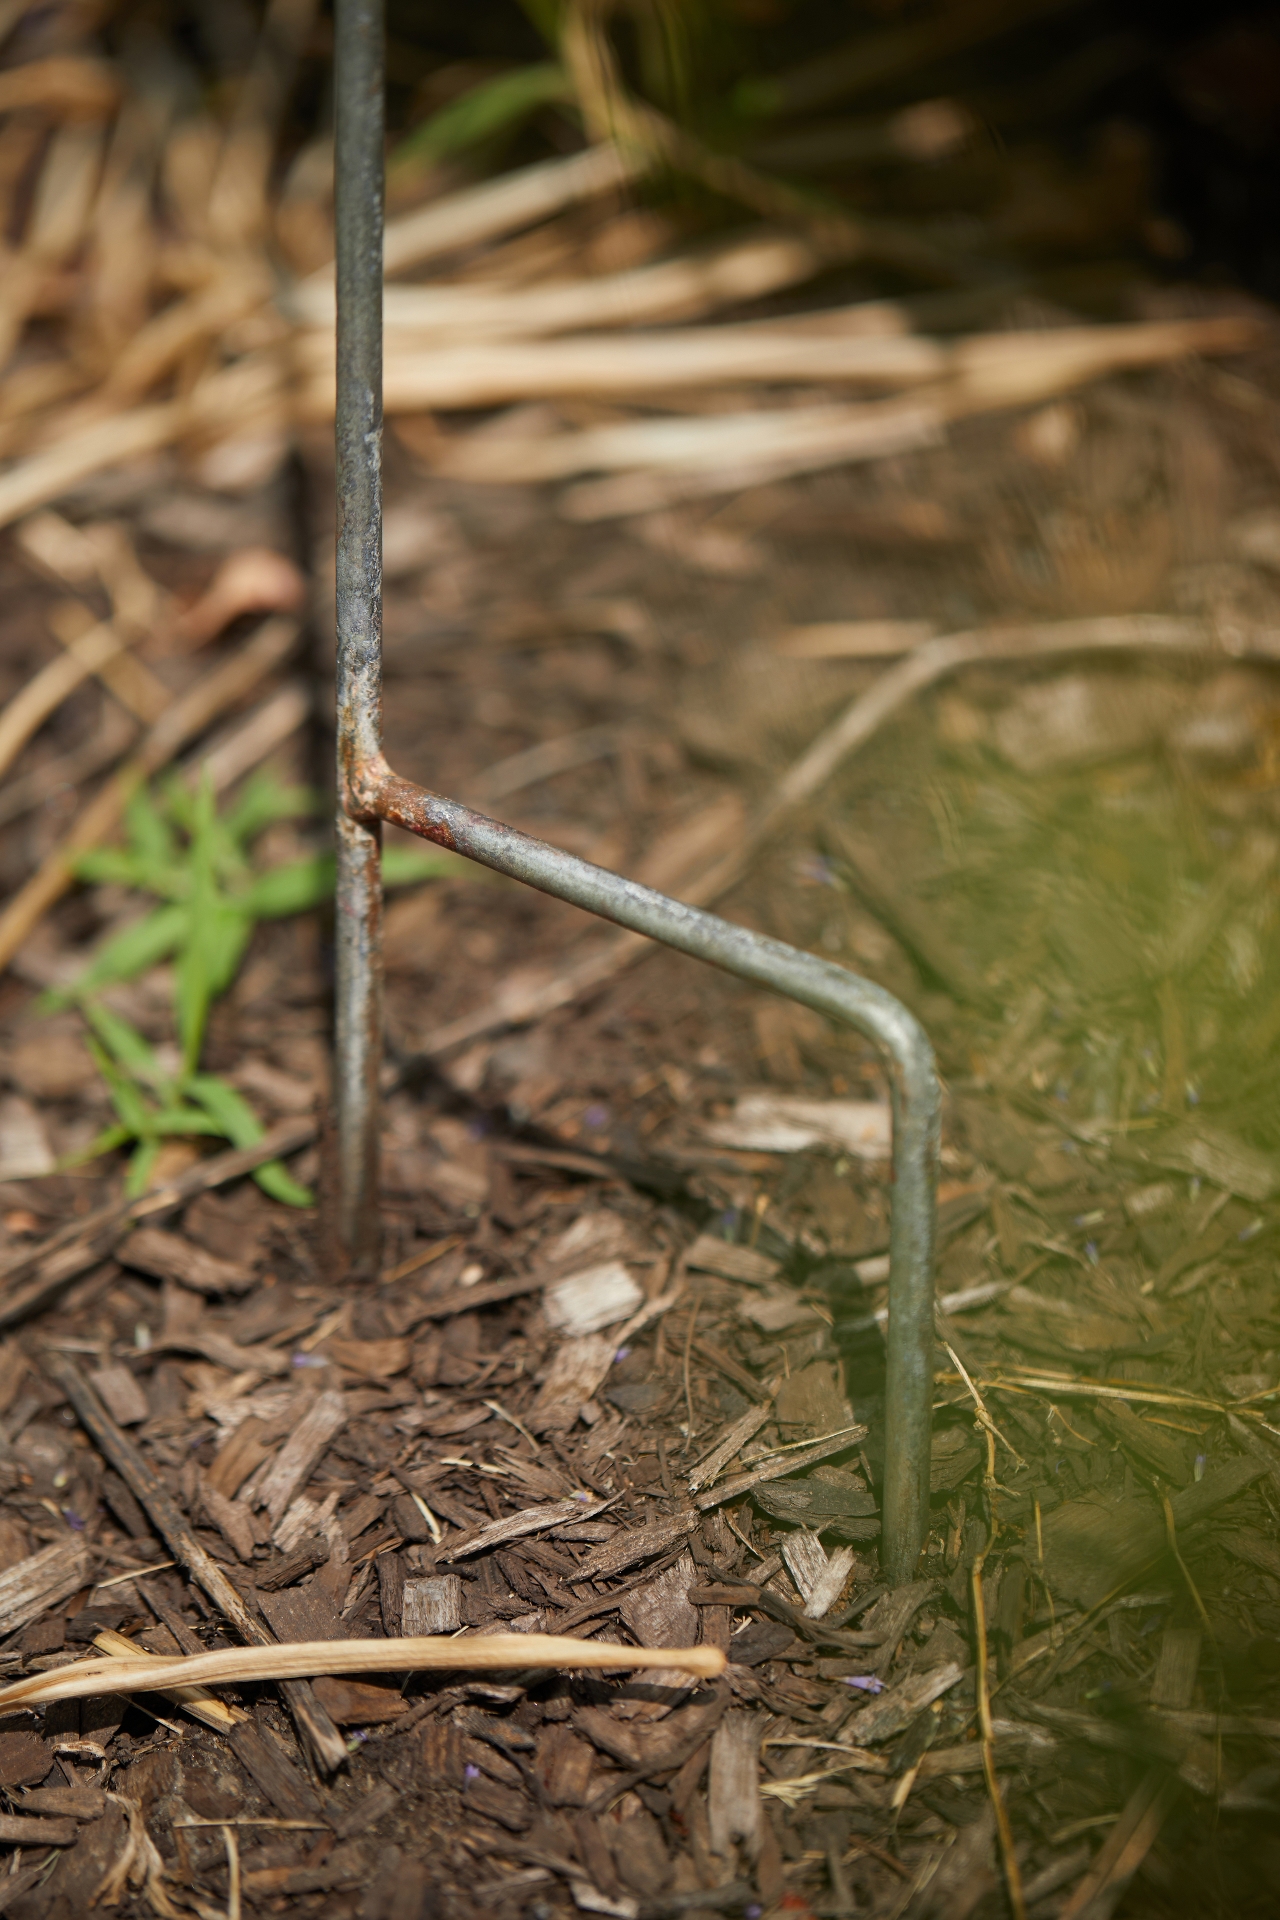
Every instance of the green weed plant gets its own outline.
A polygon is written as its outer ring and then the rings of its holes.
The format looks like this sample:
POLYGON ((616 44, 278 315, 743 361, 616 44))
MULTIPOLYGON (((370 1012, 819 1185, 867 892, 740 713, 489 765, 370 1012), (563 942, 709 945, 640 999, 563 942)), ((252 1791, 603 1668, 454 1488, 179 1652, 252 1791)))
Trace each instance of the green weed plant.
MULTIPOLYGON (((200 1062, 212 1003, 232 985, 258 921, 286 918, 321 906, 333 893, 335 868, 332 855, 317 854, 264 868, 254 866, 253 844, 273 823, 313 815, 319 806, 313 793, 260 776, 249 781, 234 804, 220 815, 207 778, 194 793, 176 777, 153 792, 140 788, 127 807, 125 845, 88 851, 76 863, 77 876, 86 882, 122 884, 161 903, 103 942, 85 971, 71 984, 44 996, 46 1010, 75 1004, 88 1024, 90 1045, 117 1119, 76 1156, 73 1165, 133 1144, 125 1184, 130 1198, 145 1192, 163 1142, 174 1137, 215 1136, 243 1149, 259 1142, 266 1131, 246 1099, 223 1078, 200 1070, 200 1062), (171 1072, 144 1036, 101 997, 112 987, 136 978, 163 962, 172 962, 175 1031, 181 1061, 171 1072)), ((458 869, 447 854, 390 849, 382 857, 387 885, 414 884, 458 869)), ((276 1160, 257 1168, 254 1177, 266 1193, 290 1206, 308 1206, 313 1196, 276 1160)))

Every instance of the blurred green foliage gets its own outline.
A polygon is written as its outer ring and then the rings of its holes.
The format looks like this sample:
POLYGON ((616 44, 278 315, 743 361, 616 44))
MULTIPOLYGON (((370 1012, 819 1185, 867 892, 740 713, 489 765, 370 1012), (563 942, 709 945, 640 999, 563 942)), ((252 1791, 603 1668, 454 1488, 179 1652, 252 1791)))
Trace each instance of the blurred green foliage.
MULTIPOLYGON (((334 858, 320 853, 260 869, 252 863, 253 842, 274 823, 315 814, 317 796, 259 774, 226 812, 219 814, 207 779, 194 793, 176 776, 153 793, 140 788, 127 809, 125 846, 91 850, 80 857, 75 871, 82 880, 123 885, 162 903, 102 942, 86 970, 69 986, 46 995, 45 1008, 78 1005, 90 1030, 90 1045, 116 1113, 116 1123, 102 1132, 76 1160, 88 1159, 133 1143, 127 1181, 130 1196, 144 1192, 164 1139, 212 1134, 244 1148, 262 1139, 265 1129, 241 1094, 226 1081, 199 1068, 212 1003, 232 985, 257 922, 302 913, 327 901, 334 888, 334 858), (172 961, 174 1016, 179 1062, 172 1069, 134 1026, 104 1002, 103 992, 172 961)), ((457 869, 447 854, 392 849, 382 857, 387 885, 414 884, 457 869)), ((292 1206, 310 1205, 311 1195, 277 1162, 267 1162, 253 1176, 267 1193, 292 1206)))

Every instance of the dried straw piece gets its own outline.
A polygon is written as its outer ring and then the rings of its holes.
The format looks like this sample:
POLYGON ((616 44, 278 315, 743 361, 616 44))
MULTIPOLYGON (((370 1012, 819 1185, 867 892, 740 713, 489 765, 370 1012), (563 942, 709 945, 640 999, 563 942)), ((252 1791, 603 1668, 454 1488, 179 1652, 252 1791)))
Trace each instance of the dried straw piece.
POLYGON ((74 641, 65 643, 66 651, 39 670, 0 711, 0 777, 7 771, 22 749, 44 723, 83 682, 116 660, 132 638, 119 632, 114 624, 105 622, 93 626, 74 641))
MULTIPOLYGON (((1234 352, 1257 336, 1257 323, 1240 317, 974 336, 953 345, 900 331, 792 330, 788 322, 676 329, 635 335, 440 342, 406 315, 400 328, 388 321, 384 403, 389 412, 472 407, 565 394, 618 397, 745 382, 931 387, 939 423, 971 412, 1027 404, 1112 372, 1200 353, 1234 352)), ((719 468, 739 460, 795 459, 819 429, 814 454, 874 455, 879 435, 893 431, 878 412, 830 406, 801 415, 789 408, 638 423, 561 435, 479 438, 454 447, 450 469, 465 478, 504 481, 554 478, 571 472, 631 465, 719 468)), ((315 369, 305 401, 308 411, 325 418, 333 406, 333 342, 327 334, 311 333, 298 343, 303 366, 315 369)), ((563 291, 554 287, 500 302, 507 333, 548 331, 558 302, 553 297, 539 326, 539 303, 563 291)), ((688 271, 683 262, 668 262, 634 276, 618 276, 618 321, 653 317, 625 311, 629 289, 642 294, 644 280, 688 271)), ((430 289, 432 300, 462 292, 462 325, 470 336, 483 329, 484 309, 470 290, 430 289), (467 305, 478 306, 479 329, 464 316, 467 305)), ((791 242, 774 242, 775 249, 798 260, 804 250, 791 242)), ((580 297, 581 312, 568 322, 569 302, 559 302, 569 325, 590 319, 580 297)))
POLYGON ((189 413, 186 402, 171 401, 102 419, 20 462, 0 476, 0 525, 7 524, 24 514, 55 499, 102 470, 155 451, 170 443, 181 431, 189 413))
MULTIPOLYGON (((935 379, 946 370, 946 353, 934 342, 912 335, 827 336, 789 335, 782 325, 768 333, 731 327, 686 329, 616 339, 573 336, 552 341, 499 342, 413 351, 415 343, 389 336, 384 404, 391 413, 434 408, 485 407, 512 400, 560 395, 621 396, 710 387, 735 382, 856 383, 878 387, 911 385, 935 379)), ((555 448, 557 441, 549 436, 544 445, 555 448)), ((492 470, 474 477, 494 478, 492 470)))
POLYGON ((185 433, 204 429, 221 437, 230 421, 242 431, 283 399, 282 371, 274 354, 252 354, 208 376, 186 397, 99 417, 96 400, 88 402, 71 432, 63 420, 56 441, 18 462, 0 476, 0 526, 56 499, 95 474, 173 443, 185 433))
MULTIPOLYGON (((163 1688, 164 1697, 216 1731, 224 1733, 231 1727, 248 1717, 243 1709, 228 1705, 201 1687, 163 1688)), ((125 1636, 112 1630, 105 1630, 94 1636, 94 1645, 115 1661, 126 1660, 135 1668, 143 1661, 165 1660, 167 1656, 151 1654, 139 1648, 125 1636)))
POLYGON ((220 1649, 203 1655, 120 1657, 79 1662, 16 1683, 0 1691, 0 1715, 61 1700, 130 1691, 149 1692, 195 1686, 302 1679, 330 1675, 417 1670, 494 1671, 539 1668, 571 1670, 667 1669, 713 1679, 723 1672, 727 1656, 718 1647, 642 1648, 562 1636, 514 1633, 471 1637, 419 1636, 385 1640, 357 1639, 220 1649))
MULTIPOLYGON (((643 394, 730 378, 872 382, 917 389, 882 401, 637 420, 558 434, 485 433, 447 443, 441 469, 464 479, 506 483, 546 480, 592 471, 642 469, 574 488, 560 504, 569 518, 589 520, 647 511, 680 498, 741 489, 780 477, 938 443, 951 421, 1044 400, 1110 373, 1182 358, 1239 351, 1259 336, 1255 320, 1228 316, 1208 320, 974 336, 951 346, 903 335, 790 334, 784 322, 767 331, 736 327, 676 330, 621 340, 578 338, 553 341, 494 342, 425 355, 409 352, 390 334, 385 373, 388 411, 410 411, 416 406, 471 406, 560 393, 643 394)), ((330 387, 312 379, 304 409, 317 414, 331 405, 330 387)))
POLYGON ((111 114, 119 103, 121 90, 118 77, 106 62, 81 56, 62 55, 35 61, 11 69, 0 75, 0 114, 22 109, 40 109, 69 118, 78 117, 98 119, 111 114))
MULTIPOLYGON (((462 191, 388 223, 384 243, 384 271, 390 276, 462 248, 473 246, 548 218, 565 208, 634 181, 650 170, 648 158, 604 142, 566 159, 550 160, 462 191)), ((308 285, 332 284, 332 267, 313 275, 308 285)))
MULTIPOLYGON (((988 1634, 982 1576, 986 1559, 996 1537, 995 1524, 972 1566, 970 1580, 976 1662, 975 1686, 984 1778, 995 1821, 1009 1906, 1015 1920, 1026 1920, 1026 1904, 1008 1809, 997 1779, 995 1743, 990 1701, 988 1634)), ((989 1495, 995 1486, 995 1429, 988 1423, 985 1432, 987 1462, 984 1483, 989 1495)), ((971 1385, 971 1390, 983 1412, 981 1399, 971 1385)))
POLYGON ((1110 1913, 1156 1840, 1179 1792, 1179 1779, 1159 1768, 1152 1768, 1135 1788, 1105 1842, 1078 1886, 1059 1910, 1059 1920, 1081 1920, 1110 1913))
MULTIPOLYGON (((464 338, 555 334, 578 328, 632 327, 660 320, 687 319, 722 306, 742 304, 811 278, 830 262, 830 253, 797 236, 766 232, 699 252, 597 277, 549 281, 513 292, 509 287, 485 285, 390 286, 385 293, 384 320, 391 352, 411 344, 414 333, 437 338, 442 334, 464 338)), ((301 343, 308 362, 332 368, 334 299, 331 287, 316 289, 309 283, 287 299, 287 310, 318 330, 301 343)), ((840 331, 905 334, 909 330, 904 310, 887 302, 867 302, 849 308, 840 331)), ((806 318, 769 321, 768 328, 804 331, 815 324, 806 318)), ((732 329, 735 333, 767 330, 759 323, 748 322, 732 329)))

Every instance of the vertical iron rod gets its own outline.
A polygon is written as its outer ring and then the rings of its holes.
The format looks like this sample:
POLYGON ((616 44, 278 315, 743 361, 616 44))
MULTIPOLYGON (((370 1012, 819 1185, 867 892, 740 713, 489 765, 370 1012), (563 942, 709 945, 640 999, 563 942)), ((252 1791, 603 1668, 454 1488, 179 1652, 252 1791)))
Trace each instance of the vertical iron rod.
POLYGON ((335 0, 335 188, 337 340, 336 493, 337 750, 336 1023, 335 1087, 338 1165, 337 1229, 353 1271, 371 1273, 378 1262, 379 1073, 382 1059, 381 823, 357 817, 350 800, 354 770, 380 755, 382 688, 382 303, 384 196, 384 39, 382 0, 335 0))

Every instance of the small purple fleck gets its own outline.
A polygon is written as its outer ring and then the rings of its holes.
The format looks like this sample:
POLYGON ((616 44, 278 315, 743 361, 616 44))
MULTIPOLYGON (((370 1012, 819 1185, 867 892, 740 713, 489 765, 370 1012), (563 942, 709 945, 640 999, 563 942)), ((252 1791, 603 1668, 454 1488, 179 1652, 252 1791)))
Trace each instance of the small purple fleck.
POLYGON ((1193 1087, 1187 1088, 1187 1104, 1191 1107, 1197 1107, 1200 1103, 1201 1096, 1199 1090, 1193 1087))
POLYGON ((743 1909, 744 1915, 744 1920, 760 1920, 764 1910, 759 1903, 750 1903, 743 1909))
POLYGON ((473 1763, 467 1763, 464 1768, 464 1782, 469 1783, 480 1777, 480 1770, 478 1766, 473 1763))
POLYGON ((882 1680, 875 1676, 845 1676, 845 1685, 873 1694, 878 1694, 884 1690, 885 1684, 882 1680))
POLYGON ((626 1360, 629 1356, 631 1351, 630 1347, 625 1346, 618 1349, 614 1356, 614 1363, 618 1364, 626 1360))
POLYGON ((319 1369, 327 1366, 328 1362, 323 1356, 296 1350, 291 1357, 291 1364, 294 1369, 319 1369))
POLYGON ((1098 1261, 1098 1247, 1095 1241, 1089 1240, 1085 1245, 1084 1251, 1091 1264, 1097 1265, 1098 1261))
POLYGON ((490 1124, 487 1118, 482 1115, 471 1119, 468 1125, 468 1134, 472 1139, 477 1140, 483 1139, 490 1131, 490 1124))
POLYGON ((584 1117, 585 1125, 594 1130, 603 1129, 609 1122, 609 1108, 601 1103, 594 1103, 585 1110, 584 1117))
POLYGON ((588 1491, 579 1489, 572 1496, 580 1502, 589 1503, 592 1497, 588 1491))
POLYGON ((72 1509, 67 1508, 63 1512, 68 1525, 75 1531, 83 1531, 85 1524, 84 1520, 72 1509))
POLYGON ((718 1224, 724 1233, 732 1233, 736 1231, 740 1217, 738 1209, 731 1207, 721 1211, 718 1224))
POLYGON ((832 887, 837 886, 837 876, 830 858, 811 852, 801 857, 797 864, 796 870, 800 878, 814 884, 832 887))

